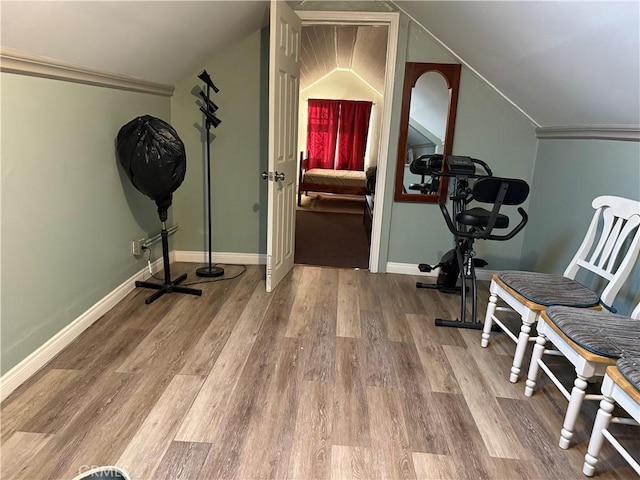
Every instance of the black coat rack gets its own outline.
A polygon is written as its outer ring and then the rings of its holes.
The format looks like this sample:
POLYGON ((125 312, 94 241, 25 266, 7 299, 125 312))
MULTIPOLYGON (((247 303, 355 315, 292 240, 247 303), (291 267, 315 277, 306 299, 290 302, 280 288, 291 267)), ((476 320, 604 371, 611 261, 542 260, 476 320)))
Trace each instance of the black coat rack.
POLYGON ((205 137, 207 160, 207 201, 208 223, 208 265, 197 269, 195 274, 200 277, 218 277, 224 275, 224 269, 220 267, 216 266, 212 263, 212 224, 211 201, 211 176, 210 131, 211 127, 216 128, 220 125, 221 120, 216 117, 215 113, 219 107, 211 100, 210 95, 211 88, 218 94, 219 90, 215 85, 211 79, 207 71, 203 70, 197 77, 206 84, 206 95, 201 89, 199 93, 205 103, 200 107, 200 111, 204 114, 206 135, 205 137))

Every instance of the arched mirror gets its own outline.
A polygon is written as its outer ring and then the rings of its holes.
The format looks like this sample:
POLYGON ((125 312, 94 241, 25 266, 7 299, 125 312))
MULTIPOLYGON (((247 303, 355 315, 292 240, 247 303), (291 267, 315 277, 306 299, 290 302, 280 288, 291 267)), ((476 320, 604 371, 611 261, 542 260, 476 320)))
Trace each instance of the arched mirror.
POLYGON ((402 202, 419 202, 436 203, 440 195, 446 195, 448 183, 444 177, 438 186, 429 185, 430 177, 424 178, 410 172, 409 165, 413 159, 426 154, 439 153, 450 156, 452 151, 461 66, 457 64, 406 63, 399 140, 394 200, 402 202))

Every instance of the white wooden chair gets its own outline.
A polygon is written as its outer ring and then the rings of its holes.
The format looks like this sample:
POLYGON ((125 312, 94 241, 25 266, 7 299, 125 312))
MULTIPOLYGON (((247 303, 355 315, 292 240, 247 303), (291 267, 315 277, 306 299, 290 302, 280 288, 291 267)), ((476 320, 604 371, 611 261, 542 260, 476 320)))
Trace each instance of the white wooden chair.
POLYGON ((584 400, 602 400, 602 395, 586 395, 588 380, 597 377, 602 377, 609 366, 614 365, 621 356, 631 354, 640 356, 640 303, 629 317, 616 315, 606 311, 587 310, 560 306, 552 306, 542 313, 537 325, 538 334, 533 351, 524 394, 529 397, 533 394, 540 370, 545 372, 569 402, 563 423, 559 443, 560 448, 567 449, 573 436, 578 416, 584 400), (571 393, 566 389, 552 368, 544 362, 543 354, 552 355, 561 355, 567 358, 575 368, 576 376, 571 393), (554 345, 554 350, 544 349, 548 339, 554 345))
POLYGON ((602 387, 603 398, 595 420, 583 467, 583 473, 588 476, 593 476, 604 439, 606 438, 611 444, 640 476, 640 459, 634 459, 631 455, 616 439, 608 429, 611 422, 640 424, 640 357, 624 357, 619 360, 616 366, 607 367, 602 387), (615 402, 634 419, 623 419, 612 416, 615 402))
POLYGON ((519 378, 528 343, 532 327, 544 309, 554 304, 582 308, 600 308, 601 304, 611 306, 624 281, 631 271, 640 250, 640 202, 615 196, 599 196, 591 202, 595 212, 583 242, 562 276, 535 272, 505 271, 493 275, 481 341, 481 347, 488 347, 492 325, 497 325, 517 344, 510 373, 510 381, 515 384, 519 378), (600 295, 576 281, 576 276, 581 269, 603 279, 606 284, 600 295), (496 316, 497 311, 515 311, 521 316, 521 327, 518 335, 510 331, 503 321, 496 316), (498 297, 506 303, 507 307, 497 307, 498 297))

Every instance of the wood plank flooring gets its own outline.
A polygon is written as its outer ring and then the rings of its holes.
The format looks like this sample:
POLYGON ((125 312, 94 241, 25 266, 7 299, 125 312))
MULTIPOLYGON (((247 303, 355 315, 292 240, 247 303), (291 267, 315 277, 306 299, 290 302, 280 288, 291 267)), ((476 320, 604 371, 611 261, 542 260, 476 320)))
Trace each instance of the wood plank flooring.
MULTIPOLYGON (((171 294, 145 306, 148 290, 136 289, 1 404, 1 479, 69 479, 94 465, 119 465, 135 479, 548 479, 583 478, 581 468, 597 404, 589 402, 582 412, 572 448, 564 452, 556 446, 567 401, 544 377, 532 398, 524 397, 524 382, 509 384, 508 374, 514 346, 504 334, 494 334, 489 349, 479 348, 480 331, 434 327, 435 317, 449 318, 459 310, 459 297, 430 290, 415 290, 416 277, 297 265, 272 295, 265 292, 263 267, 249 266, 246 273, 235 280, 202 284, 203 297, 171 294)), ((630 466, 606 443, 597 472, 599 478, 636 478, 630 466)), ((614 426, 637 456, 640 451, 639 430, 623 425, 614 426)), ((196 281, 194 264, 174 264, 174 275, 188 271, 190 281, 196 281)), ((483 315, 487 299, 487 284, 480 285, 479 315, 483 315)))

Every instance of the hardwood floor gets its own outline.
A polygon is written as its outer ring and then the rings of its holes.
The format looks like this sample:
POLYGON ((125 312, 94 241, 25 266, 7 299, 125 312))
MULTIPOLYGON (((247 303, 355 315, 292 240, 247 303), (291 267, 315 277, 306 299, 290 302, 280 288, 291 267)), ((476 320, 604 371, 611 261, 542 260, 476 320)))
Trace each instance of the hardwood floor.
MULTIPOLYGON (((256 479, 260 478, 335 479, 536 479, 583 478, 581 468, 597 404, 587 405, 578 422, 574 445, 566 452, 557 446, 566 400, 544 377, 533 397, 524 397, 524 382, 509 384, 508 375, 514 345, 502 334, 494 334, 488 349, 480 349, 480 331, 434 327, 434 317, 456 317, 459 297, 430 290, 415 290, 416 277, 297 265, 272 295, 265 292, 263 267, 252 266, 236 280, 204 284, 202 298, 171 293, 146 306, 147 290, 136 289, 12 395, 2 405, 1 479, 69 479, 94 465, 119 465, 135 479, 256 479)), ((633 471, 607 443, 597 470, 599 478, 636 478, 633 471)), ((640 452, 637 428, 619 425, 625 444, 640 452)), ((174 275, 188 271, 193 282, 194 265, 176 263, 174 275)), ((479 302, 482 316, 487 299, 487 284, 483 284, 479 302)))

